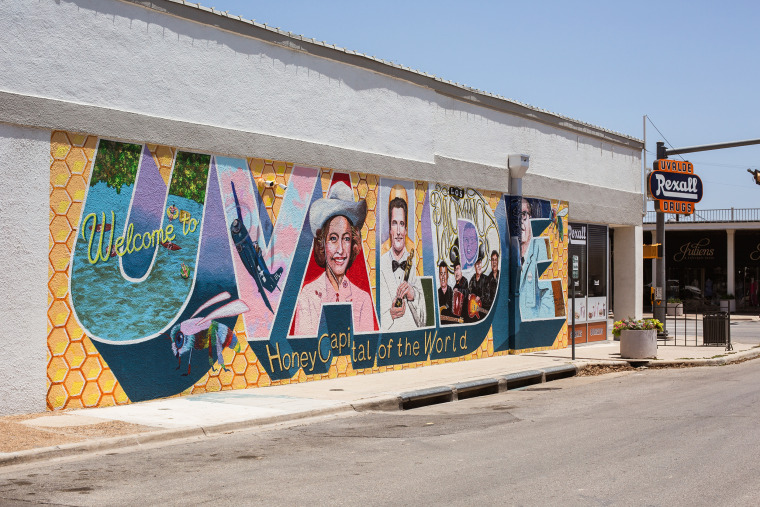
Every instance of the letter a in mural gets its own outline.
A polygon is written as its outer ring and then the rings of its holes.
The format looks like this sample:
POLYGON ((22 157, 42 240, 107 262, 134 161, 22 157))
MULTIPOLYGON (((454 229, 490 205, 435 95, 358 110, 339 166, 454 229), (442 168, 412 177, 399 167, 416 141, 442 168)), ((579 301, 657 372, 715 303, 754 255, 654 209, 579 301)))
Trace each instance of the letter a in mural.
POLYGON ((355 200, 353 191, 344 179, 336 177, 325 197, 312 203, 309 213, 309 226, 313 239, 312 257, 304 278, 304 284, 299 295, 292 326, 292 334, 296 336, 312 336, 317 334, 324 304, 349 303, 351 320, 345 322, 354 334, 377 331, 377 324, 362 247, 361 229, 366 219, 367 209, 365 200, 355 200))

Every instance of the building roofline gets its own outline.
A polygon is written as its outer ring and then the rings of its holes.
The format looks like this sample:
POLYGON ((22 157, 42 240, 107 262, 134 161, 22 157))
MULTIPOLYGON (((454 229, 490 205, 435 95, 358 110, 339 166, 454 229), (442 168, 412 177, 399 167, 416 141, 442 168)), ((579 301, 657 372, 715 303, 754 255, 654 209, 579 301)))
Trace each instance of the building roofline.
POLYGON ((184 0, 121 0, 153 10, 263 41, 293 50, 307 53, 316 56, 345 63, 409 82, 431 89, 440 94, 465 102, 514 115, 573 132, 637 150, 644 149, 644 143, 640 139, 577 120, 494 94, 456 83, 422 71, 313 39, 222 11, 184 0))
MULTIPOLYGON (((702 231, 706 230, 717 231, 727 231, 731 230, 735 231, 754 230, 760 229, 760 222, 713 222, 695 223, 673 222, 667 222, 665 225, 665 232, 678 231, 702 231)), ((656 224, 644 223, 642 229, 644 232, 656 232, 656 224)))

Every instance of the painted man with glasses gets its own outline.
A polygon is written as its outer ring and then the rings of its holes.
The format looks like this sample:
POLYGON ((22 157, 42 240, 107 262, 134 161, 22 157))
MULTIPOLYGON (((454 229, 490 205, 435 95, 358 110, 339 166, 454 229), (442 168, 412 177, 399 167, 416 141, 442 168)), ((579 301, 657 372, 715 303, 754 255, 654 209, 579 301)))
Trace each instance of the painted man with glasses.
POLYGON ((521 265, 519 291, 521 317, 523 321, 542 318, 555 318, 554 296, 551 281, 547 280, 541 280, 539 268, 541 262, 549 260, 545 238, 534 238, 532 232, 531 221, 536 213, 534 207, 528 199, 522 198, 520 204, 518 219, 519 228, 520 258, 521 265))

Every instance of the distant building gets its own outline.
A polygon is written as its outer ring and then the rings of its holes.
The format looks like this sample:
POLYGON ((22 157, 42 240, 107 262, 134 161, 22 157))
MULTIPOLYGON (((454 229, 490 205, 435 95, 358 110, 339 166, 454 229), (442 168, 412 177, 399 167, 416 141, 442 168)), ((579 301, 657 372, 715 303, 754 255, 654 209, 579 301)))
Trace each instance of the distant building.
MULTIPOLYGON (((723 209, 699 210, 688 216, 666 214, 665 231, 666 282, 666 294, 668 298, 676 298, 695 303, 703 302, 717 306, 720 299, 731 295, 735 301, 735 310, 739 312, 760 313, 758 298, 758 286, 760 282, 760 208, 723 209)), ((649 212, 644 219, 644 244, 654 244, 656 212, 649 212)), ((645 298, 648 294, 654 270, 654 261, 646 261, 644 267, 645 298)))

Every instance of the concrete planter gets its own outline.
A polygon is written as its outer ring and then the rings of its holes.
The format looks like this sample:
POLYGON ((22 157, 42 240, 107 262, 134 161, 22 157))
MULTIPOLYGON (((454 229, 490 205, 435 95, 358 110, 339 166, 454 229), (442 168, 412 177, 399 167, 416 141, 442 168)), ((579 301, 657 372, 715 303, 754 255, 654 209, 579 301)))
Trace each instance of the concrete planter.
POLYGON ((620 353, 622 358, 627 359, 656 359, 657 355, 657 329, 650 330, 623 330, 620 334, 620 353))
POLYGON ((683 303, 668 303, 666 309, 666 314, 669 316, 683 316, 683 303))
POLYGON ((734 299, 723 299, 721 300, 720 301, 720 310, 724 312, 732 312, 732 313, 736 311, 736 300, 734 299))

